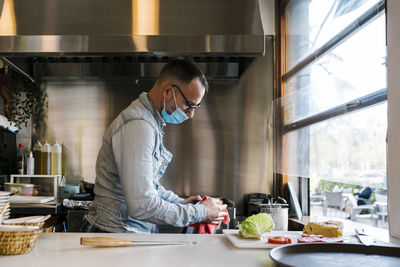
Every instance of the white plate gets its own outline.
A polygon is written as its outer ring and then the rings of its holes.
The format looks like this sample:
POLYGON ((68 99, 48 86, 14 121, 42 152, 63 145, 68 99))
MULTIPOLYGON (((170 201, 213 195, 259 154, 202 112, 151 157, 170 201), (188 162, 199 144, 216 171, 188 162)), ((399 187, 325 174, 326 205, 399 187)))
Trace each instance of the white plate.
POLYGON ((246 239, 240 236, 239 230, 229 229, 223 229, 223 233, 228 240, 229 240, 232 245, 238 248, 271 248, 271 249, 275 247, 285 245, 283 244, 274 244, 268 243, 268 236, 280 236, 278 235, 290 237, 292 241, 292 244, 297 243, 297 238, 301 237, 302 231, 272 231, 264 236, 265 238, 262 240, 250 239, 246 239))
POLYGON ((37 226, 27 226, 9 225, 0 225, 0 232, 4 231, 11 232, 26 231, 30 231, 39 229, 39 227, 37 226))
POLYGON ((0 191, 0 196, 8 196, 12 193, 11 192, 5 191, 0 191))
POLYGON ((6 220, 8 221, 3 221, 3 224, 7 224, 24 223, 34 223, 43 221, 49 217, 50 216, 29 216, 27 217, 23 217, 14 219, 6 220))

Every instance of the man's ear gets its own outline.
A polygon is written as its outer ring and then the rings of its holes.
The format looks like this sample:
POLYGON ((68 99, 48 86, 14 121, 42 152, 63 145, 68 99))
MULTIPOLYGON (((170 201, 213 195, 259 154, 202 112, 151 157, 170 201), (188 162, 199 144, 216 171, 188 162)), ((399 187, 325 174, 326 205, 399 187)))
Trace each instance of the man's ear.
POLYGON ((165 99, 169 99, 172 95, 172 86, 168 85, 165 85, 162 90, 162 94, 165 99))

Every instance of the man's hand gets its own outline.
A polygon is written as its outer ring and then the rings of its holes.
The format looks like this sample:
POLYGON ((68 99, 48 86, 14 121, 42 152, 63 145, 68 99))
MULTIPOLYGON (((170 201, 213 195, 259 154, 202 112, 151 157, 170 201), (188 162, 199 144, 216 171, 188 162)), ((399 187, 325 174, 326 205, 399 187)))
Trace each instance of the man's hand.
POLYGON ((197 196, 191 196, 185 199, 184 200, 181 204, 193 204, 195 201, 200 202, 202 198, 201 197, 200 195, 195 195, 197 196))
POLYGON ((212 198, 210 198, 200 203, 203 204, 206 208, 206 217, 204 221, 208 223, 217 224, 224 219, 224 217, 228 215, 228 214, 229 213, 222 211, 226 209, 227 205, 222 205, 222 204, 221 200, 212 198))

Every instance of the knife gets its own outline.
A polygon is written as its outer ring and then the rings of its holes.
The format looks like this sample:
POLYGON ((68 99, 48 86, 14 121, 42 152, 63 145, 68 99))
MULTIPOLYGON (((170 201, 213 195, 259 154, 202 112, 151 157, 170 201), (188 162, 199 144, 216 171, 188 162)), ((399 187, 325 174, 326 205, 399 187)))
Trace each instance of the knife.
POLYGON ((356 228, 355 231, 357 236, 361 243, 362 243, 367 246, 369 246, 373 244, 374 243, 374 239, 366 233, 364 229, 362 228, 356 228))
POLYGON ((104 247, 111 247, 134 246, 139 246, 160 245, 192 245, 197 244, 197 242, 175 241, 135 241, 126 239, 109 237, 81 237, 80 242, 81 245, 91 246, 104 247))

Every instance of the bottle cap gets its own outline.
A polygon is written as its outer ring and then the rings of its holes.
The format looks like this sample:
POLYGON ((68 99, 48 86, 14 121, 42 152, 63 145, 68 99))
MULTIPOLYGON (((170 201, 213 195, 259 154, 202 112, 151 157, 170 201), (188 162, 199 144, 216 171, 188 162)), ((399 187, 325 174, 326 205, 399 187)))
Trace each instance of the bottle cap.
POLYGON ((19 145, 20 148, 24 147, 24 145, 25 144, 21 143, 19 145))
POLYGON ((33 150, 41 150, 42 146, 43 145, 39 142, 41 141, 36 141, 38 142, 34 145, 33 150))
POLYGON ((56 142, 52 147, 52 152, 61 153, 62 151, 62 147, 56 140, 56 142))
POLYGON ((33 156, 32 151, 30 151, 29 154, 29 158, 32 158, 33 156))
POLYGON ((47 139, 46 141, 42 147, 42 152, 51 152, 51 147, 49 143, 47 143, 47 139))

